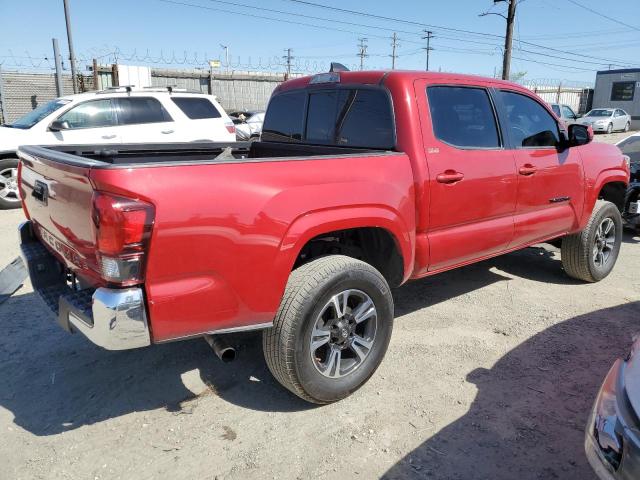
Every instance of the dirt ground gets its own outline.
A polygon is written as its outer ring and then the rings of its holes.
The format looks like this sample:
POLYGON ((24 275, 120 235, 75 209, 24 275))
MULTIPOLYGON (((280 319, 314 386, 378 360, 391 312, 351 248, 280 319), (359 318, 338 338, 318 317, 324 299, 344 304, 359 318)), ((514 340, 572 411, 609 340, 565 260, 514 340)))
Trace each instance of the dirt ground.
MULTIPOLYGON (((616 357, 627 354, 632 335, 640 330, 640 237, 627 233, 617 267, 607 280, 592 286, 573 281, 563 274, 557 249, 544 245, 405 285, 395 291, 396 315, 395 331, 385 361, 367 385, 345 401, 322 407, 308 406, 273 381, 264 363, 258 335, 236 336, 240 358, 229 366, 220 363, 202 339, 125 352, 107 352, 59 329, 27 284, 0 307, 3 334, 0 338, 0 479, 152 479, 374 479, 594 479, 583 453, 583 432, 587 415, 601 380, 616 357)), ((0 211, 0 265, 5 265, 18 254, 16 227, 23 217, 20 211, 0 211)), ((598 136, 597 141, 614 141, 618 136, 598 136)))

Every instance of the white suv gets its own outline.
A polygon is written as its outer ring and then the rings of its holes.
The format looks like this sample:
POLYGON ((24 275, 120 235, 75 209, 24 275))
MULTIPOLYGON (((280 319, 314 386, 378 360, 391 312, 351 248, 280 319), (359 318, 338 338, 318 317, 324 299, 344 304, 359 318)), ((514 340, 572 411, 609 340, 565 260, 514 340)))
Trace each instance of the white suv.
POLYGON ((148 143, 152 144, 184 142, 235 142, 235 126, 213 95, 191 93, 171 88, 156 88, 136 89, 129 87, 118 87, 102 91, 65 96, 44 104, 12 123, 0 126, 0 209, 16 208, 20 205, 17 183, 17 148, 21 145, 45 145, 66 144, 75 145, 148 143))

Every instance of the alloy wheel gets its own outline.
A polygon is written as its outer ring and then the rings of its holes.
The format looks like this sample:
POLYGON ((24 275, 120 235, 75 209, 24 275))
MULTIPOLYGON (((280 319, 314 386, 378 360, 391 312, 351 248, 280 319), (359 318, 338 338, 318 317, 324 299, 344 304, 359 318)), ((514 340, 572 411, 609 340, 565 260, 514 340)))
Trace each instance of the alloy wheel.
POLYGON ((6 168, 0 171, 0 199, 10 202, 19 202, 20 200, 17 175, 17 168, 6 168))
POLYGON ((351 289, 341 292, 331 297, 322 309, 316 319, 314 324, 310 342, 310 353, 315 367, 322 375, 332 378, 343 377, 351 373, 359 367, 369 355, 373 347, 377 328, 377 311, 372 299, 363 291, 351 289))
POLYGON ((610 260, 615 247, 616 237, 616 229, 614 221, 610 218, 606 217, 601 223, 596 231, 593 249, 593 260, 596 266, 603 268, 610 260))

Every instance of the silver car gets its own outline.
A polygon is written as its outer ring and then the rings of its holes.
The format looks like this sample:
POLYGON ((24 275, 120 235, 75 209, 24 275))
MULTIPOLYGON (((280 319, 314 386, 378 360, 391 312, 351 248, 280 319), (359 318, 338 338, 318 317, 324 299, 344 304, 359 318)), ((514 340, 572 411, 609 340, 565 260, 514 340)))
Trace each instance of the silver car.
POLYGON ((578 120, 578 123, 588 126, 592 126, 594 132, 602 132, 611 133, 614 131, 629 131, 631 123, 631 116, 621 109, 611 108, 598 108, 590 111, 583 117, 578 120))

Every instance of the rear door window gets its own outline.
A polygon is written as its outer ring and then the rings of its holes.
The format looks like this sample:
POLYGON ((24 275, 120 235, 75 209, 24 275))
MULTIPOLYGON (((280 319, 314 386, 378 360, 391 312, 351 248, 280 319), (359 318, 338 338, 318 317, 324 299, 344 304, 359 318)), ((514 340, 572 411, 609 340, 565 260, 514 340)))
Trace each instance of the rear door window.
POLYGON ((124 125, 142 124, 166 122, 172 121, 172 118, 157 99, 149 97, 128 97, 114 99, 118 108, 118 120, 119 124, 124 125))
POLYGON ((500 140, 494 111, 487 91, 481 88, 440 86, 427 87, 427 92, 434 133, 438 139, 452 146, 471 149, 476 148, 500 148, 500 140))
POLYGON ((198 97, 171 97, 171 99, 189 119, 195 120, 202 119, 212 119, 221 118, 221 114, 212 102, 206 98, 198 97))
POLYGON ((562 107, 563 111, 563 117, 568 119, 571 120, 575 119, 577 117, 576 116, 572 109, 567 106, 564 106, 562 107))
POLYGON ((269 103, 268 110, 263 127, 262 140, 267 141, 282 142, 301 141, 303 136, 306 95, 306 92, 296 92, 294 93, 286 93, 274 96, 269 103))

